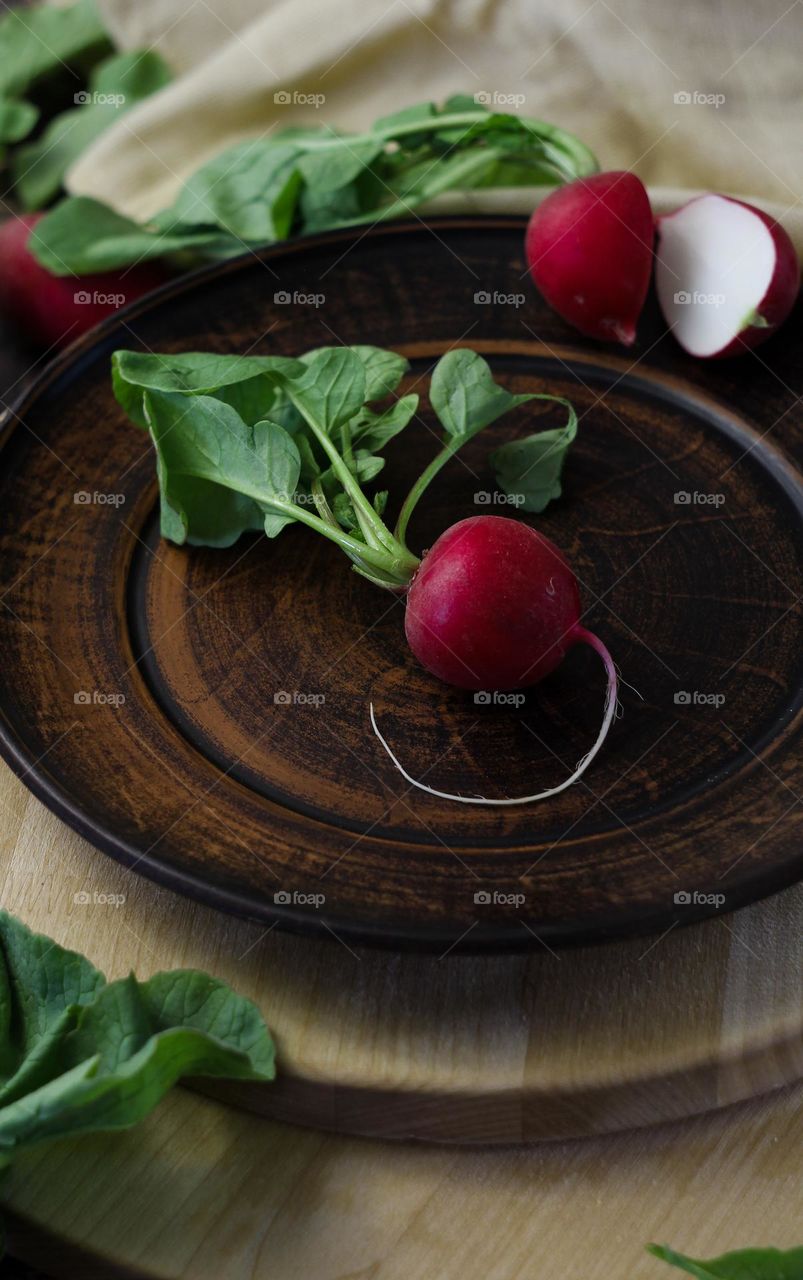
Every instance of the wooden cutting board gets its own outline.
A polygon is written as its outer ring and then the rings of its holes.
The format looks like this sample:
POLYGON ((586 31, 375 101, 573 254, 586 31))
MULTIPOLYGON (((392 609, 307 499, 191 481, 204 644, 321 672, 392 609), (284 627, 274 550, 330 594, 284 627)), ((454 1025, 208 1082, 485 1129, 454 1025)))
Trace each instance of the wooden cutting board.
POLYGON ((600 1138, 514 1149, 476 1150, 381 1143, 327 1135, 260 1120, 177 1089, 137 1132, 66 1143, 28 1155, 15 1166, 4 1188, 12 1249, 64 1280, 415 1280, 530 1280, 679 1280, 680 1275, 644 1253, 647 1241, 666 1243, 700 1258, 754 1245, 800 1246, 800 1150, 803 1143, 803 1086, 680 1124, 600 1138))
POLYGON ((660 936, 582 950, 500 957, 399 955, 291 935, 226 916, 160 888, 106 858, 58 821, 3 767, 1 779, 3 905, 33 927, 88 955, 109 977, 189 965, 209 969, 258 1002, 278 1041, 280 1076, 274 1086, 239 1088, 236 1100, 268 1117, 350 1133, 456 1142, 504 1142, 599 1134, 685 1116, 765 1092, 803 1075, 803 887, 793 888, 736 913, 660 936))

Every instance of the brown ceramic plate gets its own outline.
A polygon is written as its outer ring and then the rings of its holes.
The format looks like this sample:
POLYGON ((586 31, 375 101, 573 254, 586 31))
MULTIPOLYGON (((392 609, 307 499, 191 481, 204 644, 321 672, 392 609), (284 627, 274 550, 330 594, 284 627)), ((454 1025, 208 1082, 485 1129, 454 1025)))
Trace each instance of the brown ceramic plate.
MULTIPOLYGON (((521 219, 472 218, 347 231, 277 247, 183 278, 112 320, 51 365, 4 424, 0 502, 2 752, 36 795, 94 843, 137 871, 219 907, 298 930, 332 931, 343 939, 419 947, 490 949, 562 944, 658 930, 736 907, 787 885, 801 875, 801 514, 801 312, 762 351, 739 360, 694 363, 676 347, 651 304, 632 352, 598 346, 573 334, 538 298, 524 275, 521 219), (606 639, 627 681, 623 715, 583 783, 540 806, 488 811, 436 800, 404 784, 369 731, 368 700, 408 767, 442 790, 521 795, 560 780, 593 741, 602 712, 603 674, 593 654, 578 650, 515 711, 442 687, 416 666, 404 644, 403 605, 356 576, 338 551, 299 526, 222 551, 176 548, 159 540, 153 461, 143 435, 127 423, 111 394, 108 357, 115 348, 292 353, 329 342, 373 342, 407 354, 412 387, 455 342, 479 349, 510 388, 570 395, 583 419, 566 471, 564 495, 537 522, 567 553, 579 576, 589 624, 606 639)), ((498 423, 443 473, 410 533, 419 550, 456 518, 495 506, 488 448, 532 426, 541 409, 498 423)), ((433 418, 427 406, 390 452, 388 474, 395 500, 434 451, 433 418)))

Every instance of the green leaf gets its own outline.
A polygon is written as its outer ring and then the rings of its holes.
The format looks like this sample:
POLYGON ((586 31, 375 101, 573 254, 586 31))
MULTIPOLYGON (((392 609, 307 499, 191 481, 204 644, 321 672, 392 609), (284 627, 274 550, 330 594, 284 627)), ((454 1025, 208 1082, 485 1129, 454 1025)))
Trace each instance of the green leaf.
POLYGON ((385 464, 385 458, 372 454, 366 450, 357 450, 355 453, 356 473, 361 483, 368 484, 381 472, 385 464))
POLYGON ((0 1092, 0 1108, 18 1099, 50 1078, 57 1066, 64 1032, 74 1021, 74 1009, 91 1002, 105 982, 102 974, 80 955, 57 946, 44 936, 34 934, 8 913, 0 911, 0 1092))
POLYGON ((377 453, 409 421, 418 403, 415 394, 393 402, 384 412, 374 412, 363 403, 367 394, 383 396, 396 387, 408 366, 404 357, 366 345, 351 348, 327 347, 308 352, 299 360, 275 357, 217 355, 201 353, 160 354, 121 350, 112 355, 112 378, 115 397, 132 420, 151 432, 156 450, 163 536, 179 544, 230 545, 245 532, 262 529, 272 538, 297 516, 271 507, 271 502, 309 499, 312 480, 320 480, 327 498, 334 500, 344 482, 321 443, 353 423, 356 436, 346 464, 359 483, 369 483, 385 465, 377 453))
POLYGON ((354 417, 362 407, 366 397, 366 377, 363 360, 348 346, 317 349, 305 362, 305 372, 299 376, 286 379, 284 384, 286 393, 298 410, 325 434, 330 435, 337 428, 354 417))
POLYGON ((291 502, 296 492, 299 481, 301 463, 299 451, 293 438, 279 425, 271 421, 267 420, 256 424, 254 430, 255 450, 265 469, 267 488, 271 496, 291 502))
POLYGON ((368 345, 357 345, 350 348, 362 363, 365 376, 365 399, 369 401, 380 400, 396 391, 402 378, 409 368, 409 361, 398 353, 368 345))
POLYGON ((195 352, 158 354, 120 349, 113 354, 112 365, 116 391, 119 382, 145 389, 168 391, 180 393, 209 395, 223 388, 264 375, 290 374, 302 371, 300 361, 280 356, 249 356, 195 352))
POLYGON ((0 98, 0 144, 13 143, 17 142, 26 136, 34 126, 39 116, 39 110, 34 106, 27 102, 10 98, 0 98))
POLYGON ((28 245, 39 262, 55 275, 84 274, 113 270, 137 262, 165 256, 180 251, 191 251, 212 256, 242 252, 242 242, 218 229, 188 228, 175 231, 152 229, 122 215, 97 200, 83 196, 68 196, 47 212, 34 229, 28 245))
POLYGON ((284 357, 244 356, 189 352, 170 354, 158 354, 120 349, 112 355, 112 384, 115 397, 134 422, 148 430, 143 407, 143 393, 150 390, 196 395, 214 396, 230 405, 251 426, 272 410, 280 390, 276 380, 278 374, 290 374, 301 369, 301 363, 284 357))
POLYGON ((132 976, 104 987, 93 1003, 76 1014, 75 1025, 62 1040, 63 1069, 40 1087, 0 1109, 0 1149, 7 1160, 14 1152, 39 1142, 89 1132, 125 1129, 141 1121, 183 1075, 200 1075, 241 1079, 272 1079, 274 1074, 272 1054, 264 1032, 257 1038, 258 1012, 218 982, 190 971, 158 976, 149 983, 138 984, 132 976), (179 1024, 173 1025, 161 1006, 164 999, 176 998, 179 990, 188 1012, 178 1011, 179 1024), (197 1003, 202 991, 206 1009, 197 1003))
POLYGON ((388 184, 399 198, 382 210, 384 218, 401 216, 419 204, 451 190, 469 190, 489 185, 489 179, 499 158, 498 153, 488 147, 456 151, 436 163, 424 160, 408 172, 396 177, 388 184))
POLYGON ((15 1153, 41 1141, 82 1133, 127 1128, 144 1117, 179 1078, 188 1074, 267 1080, 275 1075, 273 1044, 256 1007, 213 978, 191 970, 160 974, 141 984, 132 976, 111 984, 82 957, 31 931, 5 912, 0 912, 0 1013, 2 1024, 0 1091, 0 1163, 7 1163, 15 1153))
MULTIPOLYGON (((383 399, 396 390, 402 378, 409 368, 409 361, 398 353, 370 345, 356 344, 348 348, 362 363, 365 380, 364 399, 370 401, 383 399)), ((313 349, 303 354, 300 358, 301 363, 308 365, 319 360, 324 354, 344 350, 342 346, 326 346, 313 349)))
POLYGON ((206 395, 185 396, 180 393, 150 390, 144 394, 144 411, 157 452, 161 499, 163 535, 174 541, 219 546, 232 545, 243 533, 264 528, 267 503, 272 499, 291 503, 300 475, 300 456, 292 437, 279 425, 265 420, 250 428, 230 405, 206 395))
POLYGON ((112 373, 115 397, 134 422, 149 429, 155 445, 163 535, 174 542, 229 546, 245 532, 261 530, 273 538, 292 520, 308 524, 341 545, 360 570, 382 585, 405 586, 418 564, 402 540, 418 500, 441 469, 472 436, 507 411, 533 400, 559 401, 568 411, 567 425, 505 445, 492 456, 500 485, 531 511, 539 511, 560 492, 560 475, 565 455, 576 434, 577 418, 569 401, 539 393, 516 395, 495 382, 487 362, 470 349, 452 350, 437 363, 429 395, 445 431, 443 445, 411 489, 401 509, 395 535, 381 521, 388 493, 372 499, 364 491, 386 465, 381 452, 415 415, 419 397, 412 393, 373 409, 398 386, 408 366, 403 356, 368 345, 321 347, 298 358, 187 353, 161 354, 121 350, 113 354, 112 373))
POLYGON ((293 436, 300 458, 300 481, 308 485, 321 474, 321 468, 314 453, 311 441, 308 437, 299 432, 293 436))
POLYGON ((349 532, 359 531, 359 527, 352 503, 345 493, 341 492, 335 495, 332 504, 332 509, 339 524, 349 532))
POLYGON ((419 398, 417 394, 412 393, 392 402, 388 408, 381 412, 377 413, 367 407, 363 408, 354 420, 352 427, 352 437, 353 443, 371 451, 381 450, 408 425, 418 408, 419 398))
MULTIPOLYGON (((92 60, 109 49, 109 40, 101 23, 94 0, 79 0, 73 4, 62 8, 49 5, 11 9, 0 20, 0 48, 3 54, 0 64, 0 96, 16 96, 44 77, 91 64, 92 60)), ((80 83, 76 76, 75 83, 77 89, 80 83)))
POLYGON ((803 1280, 803 1246, 785 1252, 772 1248, 754 1248, 728 1253, 707 1261, 696 1260, 676 1252, 667 1246, 651 1244, 646 1247, 654 1256, 702 1280, 803 1280))
POLYGON ((298 232, 305 234, 310 234, 328 229, 334 226, 345 225, 358 220, 364 209, 359 187, 359 180, 341 188, 320 190, 316 187, 306 186, 302 189, 298 206, 299 222, 298 232))
POLYGON ((264 139, 245 141, 223 152, 204 165, 188 179, 175 202, 164 216, 175 221, 174 234, 178 234, 178 225, 208 228, 215 225, 242 242, 267 243, 289 236, 302 179, 298 167, 298 146, 288 143, 282 144, 264 139))
MULTIPOLYGON (((444 446, 414 483, 403 503, 395 531, 397 537, 403 540, 411 517, 423 494, 443 467, 466 442, 505 413, 534 399, 561 399, 534 393, 514 395, 495 382, 487 362, 475 352, 463 348, 450 351, 439 361, 433 372, 430 388, 430 401, 445 429, 444 446)), ((516 495, 521 495, 525 510, 541 511, 551 497, 560 492, 559 480, 563 457, 576 431, 576 416, 568 401, 560 400, 568 409, 569 421, 561 433, 552 433, 552 439, 545 433, 517 444, 527 446, 523 453, 502 454, 502 467, 497 468, 497 477, 502 487, 516 495)))
POLYGON ((561 476, 567 453, 577 435, 577 416, 570 402, 560 397, 540 396, 534 398, 553 400, 563 405, 569 411, 565 427, 543 431, 525 438, 511 441, 494 451, 490 457, 498 485, 507 495, 518 499, 521 509, 533 513, 541 513, 551 501, 561 496, 561 476))
POLYGON ((378 133, 390 136, 395 135, 399 128, 405 128, 410 125, 431 121, 437 113, 437 109, 434 103, 430 102, 411 105, 392 114, 379 118, 374 125, 374 130, 378 133))
POLYGON ((331 133, 322 135, 322 141, 328 145, 315 150, 312 138, 308 140, 308 150, 298 159, 298 169, 306 184, 318 193, 327 193, 338 191, 352 183, 366 167, 370 166, 383 149, 384 144, 382 138, 371 138, 363 140, 352 140, 347 136, 339 137, 331 133))
POLYGON ((535 398, 532 394, 514 395, 495 382, 487 362, 475 352, 463 348, 450 351, 440 359, 433 372, 430 388, 430 400, 448 436, 469 438, 507 412, 535 398))
POLYGON ((459 93, 450 96, 445 102, 440 114, 448 114, 468 112, 475 112, 483 114, 488 112, 488 108, 482 103, 478 103, 473 95, 463 93, 459 93))
POLYGON ((170 69, 160 56, 152 50, 140 50, 115 55, 98 64, 91 74, 87 90, 76 96, 84 99, 82 104, 55 117, 35 141, 16 150, 12 158, 11 171, 17 196, 26 209, 40 209, 58 193, 66 170, 96 137, 140 101, 166 85, 171 79, 170 69))
POLYGON ((503 413, 536 399, 560 402, 568 411, 567 425, 507 444, 492 455, 499 484, 529 511, 540 511, 558 494, 564 457, 576 434, 578 420, 568 400, 536 392, 516 396, 495 382, 485 359, 467 349, 452 350, 436 364, 429 396, 446 432, 442 449, 416 481, 402 506, 395 535, 380 520, 388 494, 370 500, 364 490, 386 465, 380 451, 408 424, 419 406, 417 394, 403 396, 377 411, 368 404, 397 387, 408 365, 400 355, 365 345, 324 347, 306 353, 299 359, 184 353, 165 355, 120 350, 113 356, 113 384, 118 401, 134 421, 149 428, 156 449, 163 536, 175 541, 228 547, 245 532, 262 529, 273 538, 292 520, 303 521, 340 544, 361 571, 382 585, 405 585, 418 563, 402 541, 411 515, 423 492, 458 449, 503 413))

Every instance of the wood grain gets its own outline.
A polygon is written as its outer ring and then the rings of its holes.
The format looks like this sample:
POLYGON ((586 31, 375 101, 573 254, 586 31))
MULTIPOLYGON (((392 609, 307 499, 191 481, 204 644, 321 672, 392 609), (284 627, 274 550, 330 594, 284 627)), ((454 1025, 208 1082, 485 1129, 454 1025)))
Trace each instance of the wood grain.
POLYGON ((211 970, 257 1002, 277 1038, 280 1075, 275 1085, 234 1092, 221 1087, 221 1095, 269 1117, 359 1134, 456 1142, 510 1142, 602 1133, 689 1115, 775 1088, 803 1076, 803 888, 792 889, 720 920, 671 931, 661 938, 567 951, 493 957, 400 955, 291 935, 227 916, 162 889, 105 857, 58 821, 3 767, 0 777, 2 904, 35 928, 88 955, 109 977, 187 966, 211 970))
POLYGON ((490 1152, 380 1144, 322 1135, 245 1116, 177 1089, 136 1134, 94 1138, 26 1156, 13 1170, 3 1196, 11 1211, 10 1243, 17 1252, 67 1280, 110 1280, 134 1276, 154 1280, 394 1280, 435 1275, 441 1280, 514 1280, 537 1274, 541 1280, 670 1280, 671 1271, 644 1253, 644 1243, 657 1239, 700 1257, 760 1244, 790 1248, 800 1244, 800 1150, 803 1139, 803 1087, 686 1123, 609 1138, 490 1152))
MULTIPOLYGON (((349 232, 266 251, 169 287, 54 365, 6 426, 0 485, 2 743, 6 756, 53 809, 127 866, 230 911, 322 936, 444 951, 550 947, 664 929, 733 908, 790 883, 800 875, 803 773, 799 609, 803 547, 799 422, 791 412, 800 379, 799 319, 789 323, 760 359, 692 364, 648 313, 637 350, 619 357, 574 337, 522 283, 521 221, 489 219, 349 232), (629 685, 623 715, 587 781, 538 809, 474 810, 424 796, 403 784, 367 729, 368 698, 408 764, 450 790, 519 793, 563 775, 593 739, 602 707, 602 675, 592 654, 576 652, 515 714, 436 685, 405 653, 401 605, 347 571, 336 550, 295 527, 273 542, 256 538, 223 552, 169 547, 158 540, 152 456, 111 397, 107 359, 114 346, 284 352, 368 338, 411 356, 409 387, 420 385, 435 358, 459 340, 489 354, 499 376, 514 390, 548 390, 573 397, 583 421, 564 496, 538 523, 566 551, 580 578, 589 621, 610 645, 629 685), (277 290, 306 298, 325 292, 322 307, 275 302, 277 290), (526 305, 477 301, 487 283, 496 298, 526 297, 526 305)), ((555 421, 548 411, 524 413, 480 438, 439 482, 411 537, 421 548, 492 489, 485 452, 510 434, 555 421)), ((393 449, 388 464, 397 493, 432 454, 434 419, 425 406, 418 423, 393 449)))

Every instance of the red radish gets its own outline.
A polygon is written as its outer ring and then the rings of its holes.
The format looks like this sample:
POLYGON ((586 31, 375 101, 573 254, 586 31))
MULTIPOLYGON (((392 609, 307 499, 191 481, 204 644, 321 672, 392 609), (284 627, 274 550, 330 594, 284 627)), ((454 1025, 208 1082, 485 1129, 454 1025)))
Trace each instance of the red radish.
POLYGON ((403 768, 377 727, 372 705, 370 711, 373 728, 397 768, 410 783, 431 794, 468 803, 503 805, 528 803, 554 795, 576 782, 602 746, 615 714, 617 702, 617 676, 613 661, 603 642, 580 625, 580 601, 577 582, 563 555, 552 542, 525 524, 512 519, 485 515, 463 519, 445 532, 426 555, 408 590, 405 630, 410 647, 423 666, 444 681, 465 689, 486 690, 522 688, 539 682, 559 665, 569 648, 578 643, 589 644, 602 657, 608 680, 603 724, 595 744, 568 779, 556 787, 532 796, 500 799, 460 796, 436 790, 415 780, 403 768))
POLYGON ((635 339, 636 327, 650 283, 654 232, 653 217, 646 189, 634 173, 615 171, 582 178, 555 190, 534 210, 527 229, 526 254, 532 280, 551 306, 570 324, 587 336, 607 341, 616 340, 629 347, 635 339))
POLYGON ((547 676, 563 659, 580 614, 579 591, 573 574, 557 547, 525 523, 501 517, 484 515, 461 520, 445 532, 426 555, 408 591, 405 627, 408 643, 421 664, 446 683, 470 690, 508 690, 530 685, 547 676))
POLYGON ((778 222, 749 204, 718 194, 706 194, 657 219, 656 286, 660 307, 678 342, 691 355, 708 358, 741 354, 769 338, 790 312, 797 296, 800 280, 799 260, 790 238, 778 222))
POLYGON ((27 243, 32 229, 42 214, 8 218, 0 227, 0 309, 31 339, 48 347, 65 345, 127 303, 154 289, 168 278, 165 269, 157 264, 142 264, 123 271, 80 276, 57 277, 46 270, 31 253, 27 243))

